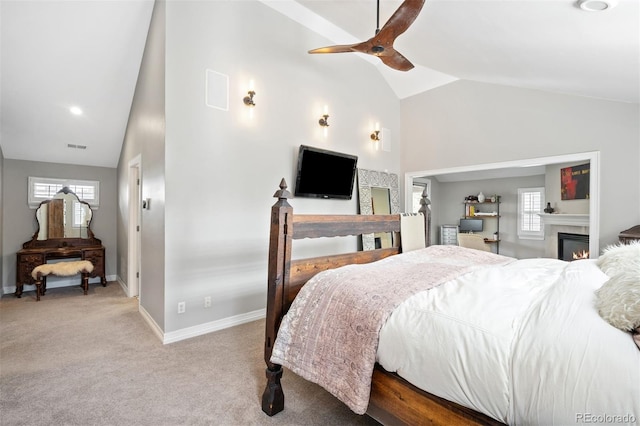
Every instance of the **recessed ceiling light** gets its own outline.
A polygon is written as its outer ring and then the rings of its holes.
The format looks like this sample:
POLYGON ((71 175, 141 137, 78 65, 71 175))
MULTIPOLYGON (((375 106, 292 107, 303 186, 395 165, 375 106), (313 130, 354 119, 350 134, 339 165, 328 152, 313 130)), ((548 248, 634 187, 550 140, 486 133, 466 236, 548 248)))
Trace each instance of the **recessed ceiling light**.
POLYGON ((76 115, 82 115, 83 111, 78 107, 77 106, 73 106, 69 109, 71 113, 71 114, 76 115))
POLYGON ((582 10, 589 11, 603 11, 611 9, 617 5, 617 0, 578 0, 578 5, 582 10))

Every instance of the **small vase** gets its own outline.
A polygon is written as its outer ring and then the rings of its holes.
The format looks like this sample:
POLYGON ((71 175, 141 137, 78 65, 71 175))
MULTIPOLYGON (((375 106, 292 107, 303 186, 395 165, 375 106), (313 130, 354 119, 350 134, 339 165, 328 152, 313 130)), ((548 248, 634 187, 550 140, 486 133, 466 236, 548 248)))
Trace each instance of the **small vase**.
POLYGON ((545 213, 550 214, 554 212, 554 210, 551 206, 549 202, 548 201, 547 206, 544 210, 545 213))
POLYGON ((478 202, 482 203, 483 202, 485 201, 485 196, 481 191, 478 196, 478 202))

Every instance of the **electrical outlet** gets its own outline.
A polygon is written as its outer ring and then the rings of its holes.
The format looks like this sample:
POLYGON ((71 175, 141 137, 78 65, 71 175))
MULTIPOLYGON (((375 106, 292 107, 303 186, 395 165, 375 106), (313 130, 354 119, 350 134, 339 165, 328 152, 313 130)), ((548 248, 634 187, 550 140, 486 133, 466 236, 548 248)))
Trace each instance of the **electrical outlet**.
POLYGON ((204 299, 204 307, 206 308, 210 308, 211 306, 212 301, 211 300, 211 296, 206 296, 204 299))
POLYGON ((179 302, 178 305, 178 314, 180 314, 185 313, 186 309, 186 302, 179 302))

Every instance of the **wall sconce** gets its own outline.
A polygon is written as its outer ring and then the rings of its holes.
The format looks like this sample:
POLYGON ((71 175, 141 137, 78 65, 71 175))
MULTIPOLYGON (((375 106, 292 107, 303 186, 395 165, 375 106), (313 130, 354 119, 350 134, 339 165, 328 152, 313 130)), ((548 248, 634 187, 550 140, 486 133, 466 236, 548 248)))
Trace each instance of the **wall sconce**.
POLYGON ((322 127, 327 127, 329 126, 328 121, 329 116, 328 113, 328 108, 326 104, 324 107, 324 115, 323 113, 322 118, 319 119, 319 125, 322 127))
POLYGON ((328 129, 329 125, 328 120, 329 117, 328 112, 328 108, 326 104, 324 107, 324 113, 320 119, 318 121, 319 125, 323 128, 323 133, 325 138, 327 137, 328 133, 328 129))
POLYGON ((254 81, 250 79, 249 86, 249 90, 247 93, 248 95, 243 98, 243 102, 246 106, 253 107, 255 106, 255 102, 254 102, 253 98, 256 93, 254 90, 254 81))
POLYGON ((328 121, 329 114, 323 114, 322 118, 319 119, 319 125, 323 127, 327 127, 329 126, 328 121))
POLYGON ((375 125, 375 129, 372 134, 371 132, 370 138, 375 144, 377 150, 378 148, 378 144, 380 140, 380 128, 379 123, 376 123, 375 125))
POLYGON ((255 92, 256 91, 250 90, 248 91, 248 95, 243 98, 243 100, 244 104, 248 106, 253 107, 255 106, 255 103, 253 99, 255 92))

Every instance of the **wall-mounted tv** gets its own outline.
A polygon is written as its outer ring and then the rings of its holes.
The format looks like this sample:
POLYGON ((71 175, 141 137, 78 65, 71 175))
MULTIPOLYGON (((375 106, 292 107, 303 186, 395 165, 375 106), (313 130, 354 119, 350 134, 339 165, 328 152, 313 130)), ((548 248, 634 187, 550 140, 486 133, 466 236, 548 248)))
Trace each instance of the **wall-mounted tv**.
POLYGON ((299 149, 296 177, 296 182, 294 195, 302 197, 346 199, 351 199, 356 172, 357 156, 326 150, 305 145, 301 145, 299 149))
POLYGON ((459 224, 459 232, 466 233, 483 232, 483 219, 465 218, 461 218, 459 224))

